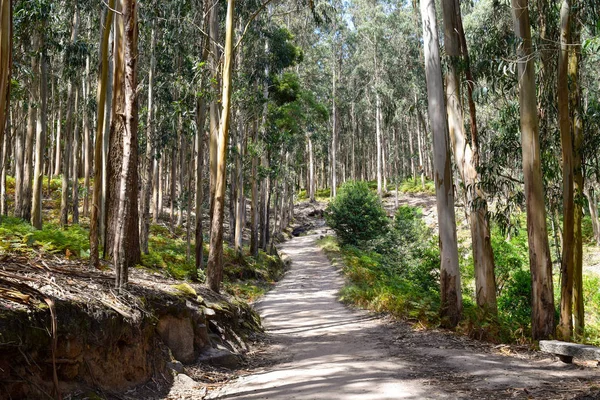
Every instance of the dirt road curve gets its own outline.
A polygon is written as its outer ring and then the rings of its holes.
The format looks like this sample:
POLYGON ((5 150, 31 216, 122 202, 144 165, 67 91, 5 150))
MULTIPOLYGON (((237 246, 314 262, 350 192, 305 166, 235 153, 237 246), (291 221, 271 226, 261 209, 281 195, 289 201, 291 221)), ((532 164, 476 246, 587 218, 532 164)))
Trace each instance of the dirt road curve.
POLYGON ((351 310, 337 301, 337 292, 344 281, 316 245, 317 234, 292 239, 279 248, 292 258, 292 269, 280 283, 256 306, 264 319, 264 324, 274 343, 269 350, 277 359, 274 365, 247 375, 211 394, 208 399, 324 399, 328 400, 399 399, 496 399, 508 398, 551 399, 592 398, 584 396, 592 382, 598 378, 598 370, 566 365, 550 358, 534 360, 493 354, 492 346, 483 346, 466 338, 441 332, 417 331, 403 323, 394 323, 362 311, 351 310))

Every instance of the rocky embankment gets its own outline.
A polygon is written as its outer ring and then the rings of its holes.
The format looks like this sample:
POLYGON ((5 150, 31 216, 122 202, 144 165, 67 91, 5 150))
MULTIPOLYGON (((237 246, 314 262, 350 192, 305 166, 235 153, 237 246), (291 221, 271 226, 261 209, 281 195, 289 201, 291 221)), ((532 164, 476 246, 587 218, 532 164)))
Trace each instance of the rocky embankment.
POLYGON ((68 394, 73 398, 96 398, 155 398, 166 397, 180 386, 193 390, 196 398, 206 391, 206 385, 183 374, 184 369, 206 366, 234 368, 239 364, 255 335, 262 330, 259 316, 246 304, 226 296, 214 294, 201 285, 183 283, 166 278, 160 274, 136 269, 132 271, 127 292, 117 293, 112 289, 113 279, 111 272, 90 271, 75 263, 62 262, 52 265, 47 262, 18 259, 0 259, 0 399, 34 399, 55 398, 68 394))

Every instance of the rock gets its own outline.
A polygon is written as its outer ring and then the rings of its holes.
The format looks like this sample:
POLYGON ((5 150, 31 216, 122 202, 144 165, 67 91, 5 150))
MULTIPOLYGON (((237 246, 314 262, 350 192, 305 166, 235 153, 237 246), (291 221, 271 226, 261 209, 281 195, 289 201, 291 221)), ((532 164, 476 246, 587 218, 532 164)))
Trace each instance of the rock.
POLYGON ((579 344, 554 340, 540 340, 539 345, 541 351, 557 355, 560 359, 562 361, 566 363, 571 363, 574 357, 584 360, 593 360, 595 361, 600 360, 600 348, 595 346, 579 344))
POLYGON ((203 352, 198 360, 199 362, 219 367, 225 367, 223 368, 233 369, 237 368, 240 364, 240 357, 228 350, 221 346, 218 346, 218 348, 211 348, 207 349, 203 352))
POLYGON ((216 314, 215 310, 214 310, 210 308, 203 308, 203 311, 204 315, 208 317, 215 316, 216 314))
POLYGON ((193 362, 195 358, 194 351, 194 332, 191 320, 188 318, 177 318, 170 315, 165 315, 159 319, 157 330, 162 340, 169 348, 172 352, 174 357, 184 363, 189 363, 193 362))
POLYGON ((185 388, 194 388, 200 385, 199 384, 199 383, 195 381, 190 377, 187 375, 183 374, 179 374, 175 377, 174 382, 174 384, 177 384, 185 388))
POLYGON ((179 361, 175 360, 171 362, 169 362, 166 364, 167 368, 168 368, 178 373, 178 374, 182 374, 184 371, 184 367, 182 363, 179 361))

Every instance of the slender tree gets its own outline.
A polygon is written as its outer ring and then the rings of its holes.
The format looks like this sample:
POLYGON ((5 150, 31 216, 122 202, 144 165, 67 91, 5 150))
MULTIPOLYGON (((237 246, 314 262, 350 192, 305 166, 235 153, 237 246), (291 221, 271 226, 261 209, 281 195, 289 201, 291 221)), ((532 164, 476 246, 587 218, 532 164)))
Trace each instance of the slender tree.
POLYGON ((97 107, 96 130, 94 150, 94 175, 92 209, 90 223, 90 266, 93 268, 99 268, 99 233, 103 175, 102 170, 102 157, 104 126, 104 118, 107 93, 109 64, 108 61, 108 46, 113 17, 113 10, 115 6, 115 0, 109 0, 108 6, 105 15, 100 47, 100 72, 98 81, 97 96, 97 107))
POLYGON ((454 211, 454 204, 453 183, 450 160, 450 150, 446 119, 444 93, 443 87, 435 6, 434 0, 420 0, 423 29, 425 68, 428 99, 428 108, 433 134, 434 162, 434 171, 439 228, 439 241, 441 257, 441 313, 443 324, 452 327, 457 325, 460 319, 462 311, 462 303, 455 216, 454 211))
POLYGON ((221 99, 222 109, 219 131, 219 140, 216 185, 215 186, 214 210, 211 223, 211 231, 209 255, 207 267, 207 283, 210 289, 219 293, 223 272, 223 222, 225 202, 226 160, 230 118, 233 50, 234 18, 234 0, 228 0, 226 23, 226 35, 224 53, 222 100, 221 99))
POLYGON ((532 282, 532 336, 535 340, 549 338, 554 332, 554 307, 552 269, 547 230, 543 183, 541 166, 539 136, 539 124, 536 103, 536 87, 530 22, 528 4, 528 0, 512 0, 512 13, 515 33, 519 40, 519 44, 517 49, 518 65, 521 140, 525 189, 530 266, 532 282))

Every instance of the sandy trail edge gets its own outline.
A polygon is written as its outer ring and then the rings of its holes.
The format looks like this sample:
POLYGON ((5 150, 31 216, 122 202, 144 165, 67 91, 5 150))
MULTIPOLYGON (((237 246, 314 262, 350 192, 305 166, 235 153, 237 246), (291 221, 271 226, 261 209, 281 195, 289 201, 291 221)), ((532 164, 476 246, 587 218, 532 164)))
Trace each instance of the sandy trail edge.
POLYGON ((292 267, 284 279, 255 306, 263 318, 264 325, 274 343, 270 349, 279 363, 243 377, 209 394, 208 399, 325 399, 329 400, 364 399, 495 399, 510 398, 559 399, 574 398, 584 392, 589 382, 598 378, 597 370, 566 365, 552 359, 530 360, 493 354, 476 347, 469 339, 434 331, 417 332, 404 323, 392 323, 364 311, 349 309, 337 301, 337 294, 343 283, 343 279, 316 244, 318 234, 294 238, 279 246, 279 250, 291 257, 292 267))

